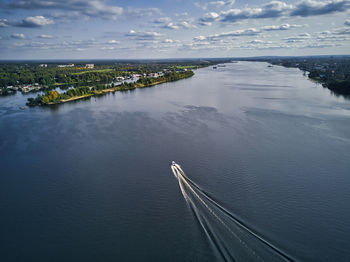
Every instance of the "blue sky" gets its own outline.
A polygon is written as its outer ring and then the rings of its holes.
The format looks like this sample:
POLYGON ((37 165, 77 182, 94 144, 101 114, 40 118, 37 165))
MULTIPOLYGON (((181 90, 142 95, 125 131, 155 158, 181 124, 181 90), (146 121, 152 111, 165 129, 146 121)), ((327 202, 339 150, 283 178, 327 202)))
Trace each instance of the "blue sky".
POLYGON ((107 0, 0 0, 0 59, 80 59, 103 58, 115 59, 122 58, 171 58, 194 57, 232 57, 274 55, 311 55, 334 54, 350 54, 350 0, 331 0, 275 1, 247 0, 249 1, 231 0, 208 1, 200 0, 189 1, 181 0, 146 1, 134 0, 125 1, 107 0))

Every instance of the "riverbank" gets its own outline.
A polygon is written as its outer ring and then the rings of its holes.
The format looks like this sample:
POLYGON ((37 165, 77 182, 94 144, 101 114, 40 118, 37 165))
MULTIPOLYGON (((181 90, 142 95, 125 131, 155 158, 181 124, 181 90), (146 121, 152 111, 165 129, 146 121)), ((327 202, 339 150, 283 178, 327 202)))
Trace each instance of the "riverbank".
POLYGON ((350 55, 340 55, 338 56, 311 56, 289 57, 263 57, 241 58, 236 60, 245 61, 266 62, 272 65, 282 66, 288 68, 297 68, 304 72, 310 79, 320 84, 324 87, 330 90, 337 95, 341 95, 348 98, 350 97, 350 55))
POLYGON ((55 105, 69 102, 83 99, 95 96, 103 95, 109 93, 120 91, 124 91, 133 90, 137 88, 144 88, 153 86, 169 82, 177 81, 183 79, 191 77, 194 75, 194 71, 188 70, 187 71, 175 72, 168 73, 163 76, 155 78, 141 78, 137 81, 133 83, 127 83, 125 82, 120 85, 111 87, 106 86, 82 87, 73 88, 62 94, 60 94, 56 91, 50 91, 43 95, 39 95, 35 98, 28 98, 26 105, 31 106, 40 106, 55 105))
POLYGON ((308 77, 309 79, 321 84, 324 87, 330 90, 337 95, 341 95, 345 97, 350 97, 350 82, 348 70, 350 67, 349 59, 347 57, 343 58, 329 58, 299 58, 269 60, 265 61, 273 65, 279 65, 283 66, 287 68, 297 68, 304 72, 308 77))

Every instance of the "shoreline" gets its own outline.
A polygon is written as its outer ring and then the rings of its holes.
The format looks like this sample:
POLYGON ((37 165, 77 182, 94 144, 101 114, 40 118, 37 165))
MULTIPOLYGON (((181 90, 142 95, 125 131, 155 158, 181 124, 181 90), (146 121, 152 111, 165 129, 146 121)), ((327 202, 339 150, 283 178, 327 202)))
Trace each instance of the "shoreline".
MULTIPOLYGON (((312 71, 304 68, 302 66, 296 65, 289 66, 282 64, 277 63, 273 61, 264 61, 271 65, 276 66, 281 66, 287 68, 296 68, 303 72, 308 78, 308 80, 320 85, 324 88, 326 88, 332 92, 336 95, 346 97, 344 98, 349 98, 350 96, 350 82, 346 80, 340 80, 336 79, 332 80, 323 79, 318 76, 314 76, 312 71)), ((316 71, 313 71, 319 74, 316 69, 316 71)))
POLYGON ((94 96, 93 94, 89 94, 87 95, 74 97, 67 99, 63 99, 58 102, 51 102, 46 105, 54 105, 58 104, 65 103, 73 101, 78 100, 89 97, 94 96))
POLYGON ((192 74, 187 75, 178 79, 173 80, 171 79, 166 79, 147 84, 142 83, 138 82, 134 82, 131 86, 127 86, 119 85, 115 87, 99 90, 93 89, 91 90, 93 93, 86 94, 78 96, 74 96, 66 99, 61 99, 57 101, 45 103, 46 104, 40 103, 33 103, 29 101, 25 104, 28 106, 48 106, 57 105, 70 102, 101 95, 104 95, 110 93, 133 90, 137 88, 145 88, 154 86, 170 82, 175 82, 184 79, 192 77, 195 73, 191 70, 192 74))

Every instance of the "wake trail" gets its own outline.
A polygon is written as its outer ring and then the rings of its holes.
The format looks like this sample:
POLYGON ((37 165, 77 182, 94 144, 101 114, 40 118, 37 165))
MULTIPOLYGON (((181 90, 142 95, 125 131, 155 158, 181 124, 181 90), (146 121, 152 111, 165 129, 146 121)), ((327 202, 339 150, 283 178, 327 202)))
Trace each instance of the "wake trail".
POLYGON ((223 261, 233 261, 237 260, 244 261, 248 260, 253 261, 265 261, 293 261, 289 256, 259 235, 251 229, 235 216, 211 197, 184 173, 180 165, 173 163, 171 166, 174 176, 177 178, 182 195, 190 207, 213 248, 219 255, 223 261))

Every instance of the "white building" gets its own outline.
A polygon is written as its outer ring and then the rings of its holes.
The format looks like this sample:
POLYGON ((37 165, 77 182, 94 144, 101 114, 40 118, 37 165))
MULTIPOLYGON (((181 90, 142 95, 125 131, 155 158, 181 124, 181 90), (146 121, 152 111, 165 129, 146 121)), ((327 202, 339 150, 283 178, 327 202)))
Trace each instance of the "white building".
POLYGON ((122 81, 126 79, 123 77, 116 77, 117 82, 118 81, 122 81))
POLYGON ((66 67, 74 67, 74 64, 68 64, 66 65, 58 65, 57 67, 63 68, 66 67))
POLYGON ((158 78, 159 76, 159 74, 157 73, 150 73, 149 76, 154 78, 158 78))

